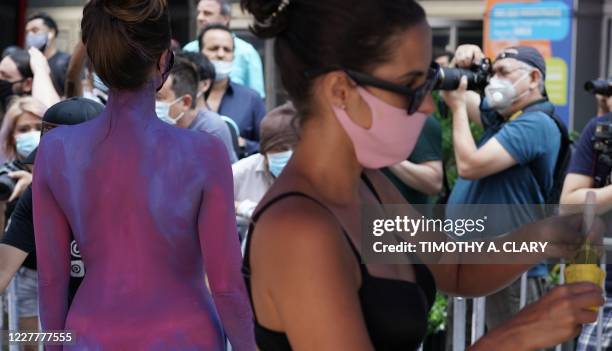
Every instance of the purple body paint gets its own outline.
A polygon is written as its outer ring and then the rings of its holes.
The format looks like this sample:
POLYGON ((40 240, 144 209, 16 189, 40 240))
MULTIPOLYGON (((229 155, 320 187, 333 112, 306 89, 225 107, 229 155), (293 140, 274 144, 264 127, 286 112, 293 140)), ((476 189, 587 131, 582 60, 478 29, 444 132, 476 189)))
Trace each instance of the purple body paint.
MULTIPOLYGON (((69 330, 75 332, 76 344, 62 349, 72 350, 224 350, 226 335, 236 351, 255 350, 251 309, 240 270, 241 258, 235 221, 231 167, 224 146, 213 136, 170 126, 157 118, 154 109, 154 84, 135 92, 112 92, 107 106, 100 117, 79 125, 56 128, 44 136, 37 156, 33 189, 33 205, 39 280, 40 318, 44 330, 69 330), (67 306, 71 231, 77 241, 86 269, 86 275, 72 303, 67 306), (212 296, 203 282, 207 273, 212 296)), ((47 350, 61 350, 60 345, 47 350)))

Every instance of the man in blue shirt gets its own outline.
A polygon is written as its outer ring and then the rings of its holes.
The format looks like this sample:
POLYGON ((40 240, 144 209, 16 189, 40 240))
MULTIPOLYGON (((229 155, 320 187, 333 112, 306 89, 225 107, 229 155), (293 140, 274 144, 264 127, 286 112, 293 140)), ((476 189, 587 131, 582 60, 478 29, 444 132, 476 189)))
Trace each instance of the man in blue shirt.
MULTIPOLYGON (((561 143, 561 132, 552 118, 554 107, 546 98, 544 84, 546 69, 542 54, 530 47, 520 46, 505 49, 497 58, 493 66, 493 76, 485 90, 485 99, 481 101, 480 95, 466 91, 467 81, 463 78, 461 87, 455 91, 442 94, 453 115, 453 142, 459 177, 449 199, 447 214, 450 218, 466 217, 465 208, 457 204, 477 205, 471 208, 472 216, 476 207, 478 217, 488 216, 486 236, 497 236, 508 232, 522 225, 536 220, 543 215, 542 207, 533 205, 544 204, 547 196, 553 188, 555 168, 561 143), (470 120, 484 127, 484 134, 478 144, 473 139, 469 125, 470 120), (498 206, 493 204, 505 204, 503 209, 498 206)), ((520 280, 505 289, 488 297, 486 309, 487 326, 492 329, 519 311, 520 280)), ((458 48, 455 57, 457 66, 467 68, 483 59, 484 55, 479 47, 472 45, 463 45, 458 48)), ((538 265, 529 272, 528 301, 536 299, 542 294, 547 270, 544 265, 538 265)))
POLYGON ((230 31, 226 26, 219 24, 214 24, 207 27, 201 32, 199 40, 202 52, 215 66, 215 80, 207 99, 207 103, 211 110, 221 115, 230 117, 239 127, 240 134, 239 145, 245 149, 245 155, 250 155, 259 152, 259 126, 266 113, 263 101, 257 92, 243 85, 233 82, 229 76, 232 69, 232 64, 234 57, 234 42, 230 31))
POLYGON ((197 94, 198 82, 198 73, 196 67, 189 61, 185 58, 177 57, 174 65, 167 79, 160 90, 156 93, 156 112, 159 118, 165 122, 178 127, 211 134, 220 139, 226 147, 228 157, 231 163, 237 162, 237 156, 234 149, 231 135, 228 126, 218 114, 204 109, 196 109, 196 104, 195 99, 197 94))
MULTIPOLYGON (((233 82, 244 85, 256 91, 260 94, 261 98, 265 98, 265 92, 263 68, 260 55, 257 51, 251 44, 233 34, 235 48, 234 55, 234 69, 229 76, 233 82)), ((229 27, 231 16, 231 4, 226 0, 199 0, 197 7, 197 29, 199 34, 206 27, 211 24, 219 23, 229 27)), ((201 50, 197 39, 184 46, 183 51, 197 52, 201 50)))
MULTIPOLYGON (((607 124, 612 123, 612 114, 608 114, 592 119, 583 130, 578 142, 565 180, 560 203, 564 205, 579 205, 584 204, 587 192, 592 191, 596 194, 597 205, 609 207, 612 203, 612 187, 608 179, 605 186, 596 188, 595 181, 595 176, 605 176, 610 174, 610 167, 603 167, 598 159, 598 154, 594 147, 593 139, 597 125, 601 123, 607 124)), ((603 328, 601 350, 609 350, 612 346, 612 265, 606 265, 606 303, 603 309, 603 318, 597 322, 603 324, 603 328)), ((597 323, 585 325, 578 340, 577 351, 597 351, 597 323)), ((612 104, 612 96, 604 99, 607 106, 612 104)))

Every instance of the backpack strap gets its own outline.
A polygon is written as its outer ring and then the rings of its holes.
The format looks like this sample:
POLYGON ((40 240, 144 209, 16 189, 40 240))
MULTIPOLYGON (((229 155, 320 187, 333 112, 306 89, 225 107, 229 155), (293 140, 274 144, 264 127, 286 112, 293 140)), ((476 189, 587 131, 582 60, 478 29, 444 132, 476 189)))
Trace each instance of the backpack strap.
MULTIPOLYGON (((540 104, 533 104, 527 108, 524 112, 540 112, 552 119, 560 133, 561 134, 560 147, 555 164, 553 175, 553 182, 557 180, 566 166, 564 162, 571 150, 571 142, 567 128, 560 118, 555 114, 550 114, 548 110, 540 107, 540 104)), ((533 164, 531 161, 529 168, 537 182, 541 193, 545 200, 549 197, 549 193, 545 192, 544 187, 540 179, 536 175, 533 164)), ((554 187, 557 184, 553 184, 554 187)))

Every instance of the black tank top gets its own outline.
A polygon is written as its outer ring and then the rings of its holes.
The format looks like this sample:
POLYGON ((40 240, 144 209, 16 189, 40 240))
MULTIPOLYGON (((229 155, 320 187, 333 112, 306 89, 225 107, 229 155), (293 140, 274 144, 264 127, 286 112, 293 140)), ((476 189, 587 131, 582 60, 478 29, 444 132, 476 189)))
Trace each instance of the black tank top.
MULTIPOLYGON (((426 334, 428 313, 434 302, 436 290, 435 282, 431 273, 424 264, 414 264, 416 283, 392 279, 375 277, 370 275, 357 250, 344 230, 345 236, 359 264, 362 278, 362 284, 358 292, 361 308, 369 335, 375 349, 383 351, 396 351, 417 350, 426 334)), ((259 324, 254 310, 256 342, 260 351, 292 351, 286 333, 271 330, 259 324)), ((319 201, 308 195, 300 192, 289 192, 273 198, 254 215, 246 245, 246 250, 242 269, 251 302, 254 309, 250 280, 250 237, 253 233, 254 225, 265 210, 275 203, 287 197, 296 196, 307 198, 315 202, 329 211, 327 207, 319 201)), ((380 203, 380 198, 367 178, 363 178, 380 203)))

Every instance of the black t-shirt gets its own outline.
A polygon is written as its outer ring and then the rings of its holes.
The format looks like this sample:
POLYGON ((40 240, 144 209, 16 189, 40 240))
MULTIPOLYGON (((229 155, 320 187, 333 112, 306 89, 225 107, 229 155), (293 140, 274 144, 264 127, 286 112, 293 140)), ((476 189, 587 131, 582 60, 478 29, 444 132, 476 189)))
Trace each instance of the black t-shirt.
POLYGON ((48 59, 48 63, 51 71, 52 80, 57 91, 60 96, 64 96, 64 90, 68 66, 71 58, 69 54, 59 51, 57 51, 53 56, 48 59))
POLYGON ((1 242, 19 249, 29 254, 24 262, 23 266, 35 270, 36 268, 34 233, 32 218, 32 196, 31 187, 28 187, 15 206, 9 219, 4 237, 1 242))
MULTIPOLYGON (((12 246, 30 254, 24 262, 23 266, 31 269, 36 269, 35 237, 34 232, 32 205, 32 188, 30 185, 20 197, 11 216, 5 235, 1 243, 12 246)), ((72 240, 70 246, 71 262, 69 298, 72 299, 82 280, 85 272, 84 266, 75 240, 72 240)))

